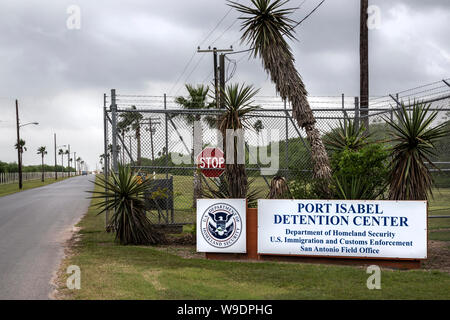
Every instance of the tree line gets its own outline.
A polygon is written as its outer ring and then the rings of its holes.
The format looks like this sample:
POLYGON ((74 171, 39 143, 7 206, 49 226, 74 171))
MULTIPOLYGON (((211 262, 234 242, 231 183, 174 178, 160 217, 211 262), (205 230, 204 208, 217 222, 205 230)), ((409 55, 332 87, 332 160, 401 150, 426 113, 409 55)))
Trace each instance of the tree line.
MULTIPOLYGON (((43 167, 45 172, 53 172, 55 171, 55 167, 54 165, 50 165, 44 164, 44 166, 40 165, 34 165, 22 166, 22 171, 25 172, 42 172, 43 167)), ((0 161, 0 173, 14 173, 18 172, 18 165, 16 162, 8 163, 0 161)), ((56 168, 58 172, 75 172, 75 169, 71 167, 70 168, 61 166, 62 165, 57 165, 56 168)))

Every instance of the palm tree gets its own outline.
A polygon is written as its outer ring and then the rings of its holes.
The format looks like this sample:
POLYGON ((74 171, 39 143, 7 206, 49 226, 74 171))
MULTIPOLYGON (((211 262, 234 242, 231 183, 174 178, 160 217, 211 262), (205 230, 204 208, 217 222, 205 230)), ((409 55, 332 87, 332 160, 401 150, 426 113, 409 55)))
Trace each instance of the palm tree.
POLYGON ((81 173, 80 164, 80 163, 82 160, 81 156, 80 158, 79 156, 76 160, 77 164, 78 162, 79 173, 81 173))
POLYGON ((322 190, 326 195, 329 191, 328 184, 331 178, 331 170, 328 156, 319 132, 315 125, 316 121, 307 99, 307 91, 301 77, 294 64, 295 60, 291 49, 284 36, 288 39, 295 39, 293 32, 295 21, 287 17, 296 9, 290 8, 281 8, 289 1, 283 0, 252 0, 252 8, 232 1, 228 4, 244 15, 239 18, 243 20, 241 28, 244 32, 241 38, 242 42, 247 42, 253 48, 253 57, 261 57, 264 69, 271 75, 271 80, 275 83, 277 91, 283 100, 290 100, 293 110, 293 115, 299 126, 305 130, 311 147, 314 177, 321 181, 322 190))
POLYGON ((27 148, 25 146, 26 142, 24 140, 20 139, 18 144, 17 142, 15 145, 15 149, 19 149, 20 155, 20 159, 22 163, 22 155, 24 151, 27 151, 27 148))
MULTIPOLYGON (((232 147, 226 145, 226 130, 235 130, 244 129, 252 127, 248 123, 248 114, 260 107, 253 105, 253 98, 259 91, 250 86, 234 84, 227 86, 223 93, 225 105, 225 112, 221 115, 220 120, 219 128, 224 138, 224 153, 227 160, 227 153, 230 149, 234 154, 233 163, 226 163, 225 175, 228 182, 229 194, 232 198, 245 198, 248 188, 248 181, 245 168, 245 164, 240 164, 238 160, 238 154, 236 140, 231 141, 232 147)), ((245 159, 245 150, 243 155, 239 155, 245 159)))
MULTIPOLYGON (((209 90, 209 86, 199 85, 196 87, 186 83, 186 88, 189 94, 188 98, 180 96, 175 98, 175 102, 184 109, 191 110, 202 110, 212 108, 216 105, 212 102, 207 102, 207 98, 209 90)), ((201 174, 198 170, 194 170, 193 185, 194 183, 193 202, 193 208, 196 208, 197 199, 201 198, 203 193, 201 174)), ((200 113, 196 113, 194 114, 185 114, 183 116, 189 126, 193 126, 195 122, 201 122, 202 118, 200 113)), ((201 124, 200 129, 199 136, 193 138, 199 139, 194 142, 194 146, 197 141, 202 145, 203 139, 203 134, 201 124)), ((215 118, 211 117, 206 117, 206 120, 210 126, 215 125, 215 118)), ((195 148, 193 148, 192 157, 194 159, 194 152, 195 148)))
MULTIPOLYGON (((258 136, 258 145, 259 143, 259 136, 260 132, 264 129, 264 127, 261 120, 257 120, 253 125, 253 127, 256 132, 258 136)), ((264 146, 264 141, 262 138, 262 143, 264 146)))
POLYGON ((61 155, 61 160, 62 170, 64 171, 63 157, 65 153, 63 149, 59 149, 58 154, 59 155, 61 155))
MULTIPOLYGON (((136 165, 139 166, 141 165, 141 122, 143 118, 142 114, 136 111, 137 110, 136 106, 132 105, 130 109, 135 111, 131 112, 125 112, 120 115, 122 120, 118 122, 118 127, 125 131, 124 127, 125 128, 129 128, 135 132, 135 136, 137 141, 137 158, 136 165)), ((119 147, 116 151, 119 152, 119 147)))
MULTIPOLYGON (((22 176, 21 169, 22 164, 23 166, 22 156, 24 151, 27 151, 27 149, 25 146, 26 142, 22 139, 20 139, 18 144, 17 142, 15 145, 15 149, 18 149, 19 151, 20 158, 19 171, 20 178, 18 179, 21 181, 21 174, 22 176)), ((19 186, 20 184, 21 182, 19 182, 19 186)))
MULTIPOLYGON (((125 146, 125 135, 130 129, 130 127, 128 123, 124 121, 119 121, 117 125, 117 129, 119 134, 121 135, 123 146, 125 146)), ((126 147, 122 148, 122 162, 124 165, 125 161, 125 148, 126 147)))
POLYGON ((19 159, 18 167, 19 183, 19 189, 22 189, 22 168, 23 164, 22 157, 24 151, 27 151, 27 149, 25 146, 25 141, 21 139, 15 145, 15 149, 19 150, 18 151, 18 155, 19 159))
POLYGON ((37 154, 40 154, 42 159, 42 174, 41 181, 44 182, 44 157, 47 153, 46 148, 45 146, 42 146, 37 149, 37 154))
POLYGON ((68 174, 70 177, 70 155, 69 150, 67 150, 63 153, 66 155, 67 155, 68 167, 67 166, 68 170, 68 174))
POLYGON ((102 166, 103 173, 105 173, 106 169, 105 167, 107 163, 106 155, 104 154, 102 154, 98 157, 100 157, 100 163, 102 166))
POLYGON ((81 165, 82 171, 84 171, 84 165, 85 161, 83 160, 82 159, 80 163, 81 165))

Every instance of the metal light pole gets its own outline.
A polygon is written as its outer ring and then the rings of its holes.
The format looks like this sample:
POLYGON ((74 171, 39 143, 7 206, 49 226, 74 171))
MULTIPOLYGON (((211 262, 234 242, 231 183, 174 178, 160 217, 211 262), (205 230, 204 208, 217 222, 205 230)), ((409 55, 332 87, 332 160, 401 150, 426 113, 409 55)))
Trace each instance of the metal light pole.
POLYGON ((20 124, 18 108, 18 101, 16 98, 15 102, 16 110, 16 116, 17 136, 17 140, 18 160, 18 164, 19 184, 19 189, 22 189, 23 185, 22 180, 22 148, 20 145, 20 127, 23 127, 29 125, 37 125, 40 123, 36 122, 32 122, 21 125, 20 124))
POLYGON ((70 155, 71 157, 70 148, 70 143, 68 146, 68 177, 70 177, 70 171, 71 173, 70 164, 70 155))
POLYGON ((57 180, 57 156, 56 149, 57 151, 56 140, 56 133, 54 133, 54 152, 55 168, 55 180, 57 180))
MULTIPOLYGON (((58 170, 57 169, 57 149, 61 147, 66 147, 66 145, 63 145, 57 146, 56 137, 56 133, 54 133, 54 149, 55 157, 54 155, 55 165, 55 180, 59 179, 58 178, 57 173, 58 170)), ((63 166, 63 163, 62 164, 63 166)))
POLYGON ((16 106, 16 115, 17 135, 17 141, 18 161, 18 165, 19 183, 19 189, 22 189, 22 174, 21 159, 20 140, 20 131, 18 107, 18 101, 17 98, 15 102, 16 106))
MULTIPOLYGON (((56 146, 56 133, 55 136, 55 175, 57 180, 57 168, 56 153, 58 148, 62 147, 66 148, 66 145, 64 145, 56 146)), ((63 154, 62 157, 62 167, 64 173, 64 167, 63 158, 63 154)))

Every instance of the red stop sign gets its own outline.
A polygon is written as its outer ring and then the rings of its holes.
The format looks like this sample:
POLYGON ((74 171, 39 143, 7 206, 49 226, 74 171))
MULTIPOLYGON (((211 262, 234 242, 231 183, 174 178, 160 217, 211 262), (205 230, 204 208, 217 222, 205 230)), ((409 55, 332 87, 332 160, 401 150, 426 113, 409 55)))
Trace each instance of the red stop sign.
POLYGON ((219 148, 206 147, 197 157, 197 165, 201 170, 205 177, 218 177, 224 172, 225 168, 225 160, 223 151, 219 148))

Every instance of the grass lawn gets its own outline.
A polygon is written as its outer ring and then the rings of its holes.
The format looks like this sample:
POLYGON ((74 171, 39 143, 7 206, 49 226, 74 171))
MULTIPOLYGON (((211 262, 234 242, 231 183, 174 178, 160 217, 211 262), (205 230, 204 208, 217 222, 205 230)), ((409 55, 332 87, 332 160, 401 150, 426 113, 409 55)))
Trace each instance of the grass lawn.
MULTIPOLYGON (((441 188, 433 191, 434 198, 430 200, 429 213, 430 216, 450 216, 450 188, 441 188)), ((436 218, 432 219, 429 219, 429 230, 431 231, 429 234, 429 239, 434 240, 439 240, 450 241, 450 218, 436 218)))
MULTIPOLYGON (((81 237, 72 248, 72 254, 63 261, 59 273, 59 297, 67 299, 450 299, 450 274, 437 271, 426 271, 422 270, 406 271, 383 269, 381 281, 382 290, 368 290, 366 286, 368 275, 365 268, 357 267, 265 262, 233 262, 215 261, 198 258, 184 258, 173 253, 174 250, 150 247, 132 246, 121 246, 116 244, 112 235, 104 232, 104 216, 96 216, 97 210, 91 206, 87 214, 79 223, 81 237), (81 290, 70 290, 65 287, 67 275, 65 271, 69 265, 78 265, 81 270, 81 290)), ((186 250, 195 251, 194 247, 186 250)))
POLYGON ((58 178, 58 181, 53 178, 48 179, 48 178, 43 182, 40 181, 42 180, 38 180, 24 181, 22 190, 19 189, 18 184, 19 183, 14 183, 4 184, 0 185, 0 197, 22 191, 47 185, 53 183, 61 181, 66 179, 69 177, 64 177, 66 178, 58 178))

